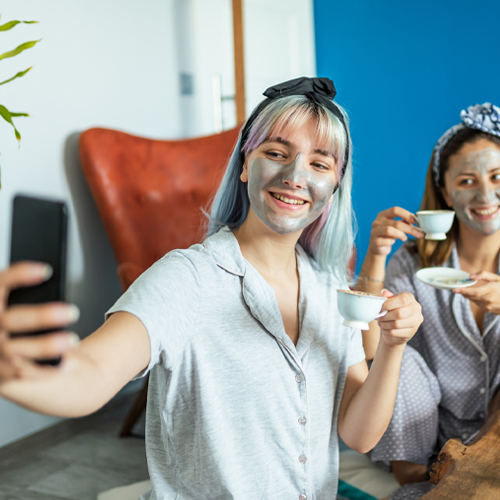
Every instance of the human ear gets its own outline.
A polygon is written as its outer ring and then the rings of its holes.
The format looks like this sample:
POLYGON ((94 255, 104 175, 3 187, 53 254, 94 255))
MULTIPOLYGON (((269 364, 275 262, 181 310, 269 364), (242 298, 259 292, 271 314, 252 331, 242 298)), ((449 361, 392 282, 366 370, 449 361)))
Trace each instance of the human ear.
POLYGON ((242 172, 240 176, 241 181, 245 183, 248 182, 248 168, 247 161, 245 161, 242 172))
POLYGON ((330 199, 329 200, 329 204, 333 202, 334 196, 336 192, 339 188, 340 187, 340 183, 337 183, 334 189, 330 199))
POLYGON ((451 208, 452 206, 452 201, 450 196, 447 191, 445 187, 441 187, 439 188, 444 199, 448 207, 451 208))

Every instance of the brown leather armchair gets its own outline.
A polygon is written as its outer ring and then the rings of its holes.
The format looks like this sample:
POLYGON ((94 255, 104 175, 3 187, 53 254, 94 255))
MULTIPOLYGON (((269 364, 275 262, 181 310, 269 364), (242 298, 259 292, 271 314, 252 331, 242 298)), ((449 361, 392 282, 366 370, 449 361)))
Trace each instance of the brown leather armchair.
MULTIPOLYGON (((183 140, 154 140, 135 136, 115 130, 100 128, 89 129, 81 134, 79 143, 81 164, 118 262, 117 272, 123 289, 127 289, 138 276, 166 253, 177 248, 186 248, 201 240, 203 233, 203 208, 207 208, 211 195, 219 184, 239 132, 239 127, 215 135, 183 140)), ((128 435, 145 407, 147 392, 147 384, 145 384, 123 426, 120 435, 128 435)))

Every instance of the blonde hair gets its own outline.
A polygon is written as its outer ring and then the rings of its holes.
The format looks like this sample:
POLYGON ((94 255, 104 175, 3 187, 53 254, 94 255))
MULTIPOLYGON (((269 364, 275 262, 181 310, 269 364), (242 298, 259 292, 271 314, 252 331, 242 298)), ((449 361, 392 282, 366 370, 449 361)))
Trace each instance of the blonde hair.
MULTIPOLYGON (((339 119, 326 108, 319 105, 302 96, 291 96, 291 97, 274 100, 259 114, 252 126, 252 131, 243 147, 243 151, 246 156, 272 135, 277 136, 283 133, 290 134, 306 125, 311 120, 315 121, 318 143, 327 144, 336 161, 337 171, 337 177, 340 183, 340 176, 344 166, 344 157, 347 147, 348 138, 344 128, 339 119)), ((347 117, 344 113, 344 120, 347 125, 347 117)))
MULTIPOLYGON (((348 117, 342 107, 337 106, 344 119, 345 125, 329 110, 324 105, 310 101, 306 96, 289 96, 262 102, 252 114, 256 117, 251 123, 248 138, 242 145, 242 132, 235 147, 220 186, 215 195, 208 218, 209 224, 206 236, 213 234, 224 226, 234 229, 238 228, 246 219, 250 205, 246 184, 240 179, 245 157, 273 134, 288 133, 293 129, 298 129, 314 118, 318 131, 318 137, 324 144, 328 144, 332 153, 336 158, 339 186, 334 195, 333 200, 319 217, 302 232, 299 242, 308 255, 314 260, 322 271, 333 273, 341 281, 351 281, 348 266, 353 250, 355 229, 351 198, 352 180, 352 147, 348 130, 348 117)), ((252 115, 247 122, 252 121, 252 115)))

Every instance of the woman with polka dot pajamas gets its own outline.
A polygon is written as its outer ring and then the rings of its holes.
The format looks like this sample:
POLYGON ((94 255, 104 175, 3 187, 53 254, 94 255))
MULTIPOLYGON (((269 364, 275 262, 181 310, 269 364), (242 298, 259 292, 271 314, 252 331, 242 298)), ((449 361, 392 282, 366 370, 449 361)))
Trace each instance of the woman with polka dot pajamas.
MULTIPOLYGON (((389 499, 406 500, 419 498, 434 487, 428 481, 428 468, 448 439, 459 438, 465 443, 470 442, 485 423, 490 403, 500 386, 500 287, 499 264, 500 236, 500 109, 488 103, 469 107, 461 113, 462 122, 448 130, 437 142, 430 162, 421 209, 426 210, 453 209, 457 216, 445 241, 424 240, 423 233, 413 225, 417 220, 409 211, 396 207, 381 212, 373 223, 369 247, 357 285, 358 289, 378 293, 385 287, 395 293, 412 292, 422 307, 424 322, 405 350, 395 408, 389 428, 369 456, 373 461, 392 471, 401 486, 389 499), (470 287, 447 290, 433 288, 419 281, 414 275, 418 270, 429 266, 442 266, 465 270, 479 283, 470 287), (395 253, 385 269, 386 259, 396 238, 407 242, 409 234, 417 239, 407 243, 395 253)), ((372 358, 378 341, 377 324, 363 337, 367 359, 372 358)))

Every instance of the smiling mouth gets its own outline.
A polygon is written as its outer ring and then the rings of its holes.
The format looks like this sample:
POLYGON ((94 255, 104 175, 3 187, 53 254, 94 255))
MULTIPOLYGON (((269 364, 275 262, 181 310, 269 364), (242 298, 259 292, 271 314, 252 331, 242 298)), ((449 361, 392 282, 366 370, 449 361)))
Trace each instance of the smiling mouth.
POLYGON ((287 204, 294 205, 303 205, 307 202, 304 200, 302 200, 294 198, 289 198, 279 194, 270 192, 272 193, 269 193, 276 199, 277 199, 287 204))
POLYGON ((499 206, 495 206, 493 207, 485 208, 481 208, 471 209, 472 212, 477 215, 482 216, 489 216, 494 214, 498 211, 500 207, 499 206))

